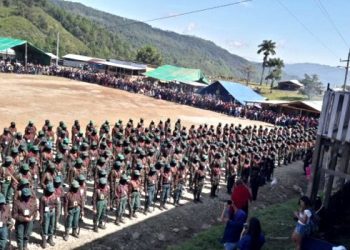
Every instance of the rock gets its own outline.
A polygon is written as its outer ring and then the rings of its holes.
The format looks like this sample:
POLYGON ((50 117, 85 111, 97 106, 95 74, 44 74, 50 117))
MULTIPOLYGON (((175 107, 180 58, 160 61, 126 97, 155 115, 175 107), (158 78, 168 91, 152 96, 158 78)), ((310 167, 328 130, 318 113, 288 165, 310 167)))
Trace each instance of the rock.
POLYGON ((172 231, 176 233, 177 233, 181 230, 178 228, 174 228, 172 231))
POLYGON ((183 227, 182 228, 183 231, 188 231, 189 229, 189 228, 185 226, 183 227))
POLYGON ((212 225, 204 224, 203 224, 201 228, 203 230, 209 229, 211 226, 212 225))
POLYGON ((165 241, 165 235, 161 233, 159 233, 157 237, 159 241, 165 241))
POLYGON ((140 233, 136 232, 132 233, 132 238, 133 240, 137 240, 140 236, 140 233))

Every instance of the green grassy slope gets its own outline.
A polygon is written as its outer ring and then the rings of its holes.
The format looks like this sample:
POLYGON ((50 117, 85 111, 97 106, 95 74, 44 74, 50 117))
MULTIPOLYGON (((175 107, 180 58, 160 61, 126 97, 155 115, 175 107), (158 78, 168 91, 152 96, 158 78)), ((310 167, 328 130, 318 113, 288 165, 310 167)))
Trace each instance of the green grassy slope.
POLYGON ((0 36, 18 38, 27 40, 48 52, 55 52, 56 46, 56 40, 57 32, 60 32, 61 52, 64 54, 69 52, 74 53, 88 53, 89 50, 85 44, 62 27, 62 25, 49 15, 42 9, 38 7, 33 7, 28 10, 28 14, 25 16, 18 15, 15 7, 6 8, 2 7, 0 10, 0 36))
MULTIPOLYGON (((293 249, 293 243, 290 237, 295 225, 293 218, 293 212, 297 207, 297 199, 291 199, 284 203, 273 205, 261 210, 251 212, 251 216, 259 218, 266 238, 266 243, 264 246, 264 250, 273 250, 277 249, 282 250, 288 250, 293 249)), ((168 250, 220 250, 224 248, 219 242, 223 234, 224 229, 224 225, 217 225, 197 235, 190 240, 176 246, 169 247, 168 250)))

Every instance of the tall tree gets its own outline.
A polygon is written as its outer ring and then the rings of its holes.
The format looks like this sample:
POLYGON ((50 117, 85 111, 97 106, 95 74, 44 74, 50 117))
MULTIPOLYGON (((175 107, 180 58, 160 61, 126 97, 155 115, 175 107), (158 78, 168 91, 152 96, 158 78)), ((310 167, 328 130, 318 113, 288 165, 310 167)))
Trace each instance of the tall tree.
POLYGON ((257 47, 259 48, 257 52, 259 54, 263 53, 264 57, 263 56, 262 71, 261 77, 260 84, 261 86, 263 81, 265 69, 267 65, 269 55, 275 55, 276 53, 275 49, 276 47, 276 43, 271 40, 263 40, 263 42, 257 47))
POLYGON ((272 69, 265 79, 267 80, 271 80, 270 90, 272 93, 272 89, 274 85, 274 82, 280 80, 282 77, 282 68, 284 67, 284 63, 282 59, 278 58, 270 58, 267 63, 268 67, 271 69, 272 69))
POLYGON ((324 87, 322 83, 323 82, 320 82, 318 75, 315 74, 310 76, 311 75, 306 74, 305 73, 303 81, 302 79, 301 82, 304 86, 304 88, 300 90, 301 93, 308 96, 308 99, 313 99, 314 97, 322 95, 323 91, 324 91, 324 87))
POLYGON ((242 69, 245 74, 246 78, 245 77, 246 84, 248 87, 251 77, 251 76, 255 71, 254 67, 251 65, 249 65, 242 68, 242 69))
POLYGON ((156 65, 160 65, 162 62, 162 56, 160 53, 155 47, 151 46, 148 45, 141 48, 137 51, 136 57, 136 61, 137 61, 148 64, 156 65))

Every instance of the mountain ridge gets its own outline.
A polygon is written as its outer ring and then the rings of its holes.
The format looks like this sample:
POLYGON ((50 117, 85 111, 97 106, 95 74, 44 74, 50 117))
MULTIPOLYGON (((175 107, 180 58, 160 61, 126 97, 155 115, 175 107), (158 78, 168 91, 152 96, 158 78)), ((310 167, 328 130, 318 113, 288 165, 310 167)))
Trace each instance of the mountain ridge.
MULTIPOLYGON (((12 37, 29 40, 46 51, 55 53, 57 32, 60 32, 61 42, 60 55, 72 53, 104 58, 127 60, 134 60, 137 49, 145 45, 153 45, 160 50, 164 58, 163 63, 185 67, 202 69, 207 76, 216 79, 224 78, 230 80, 241 81, 247 76, 243 69, 251 65, 256 70, 251 76, 252 81, 260 80, 261 63, 251 62, 243 57, 231 53, 226 49, 218 46, 212 41, 194 36, 180 34, 155 28, 148 24, 118 16, 88 7, 80 3, 57 0, 25 0, 21 1, 13 0, 0 0, 0 36, 12 37)), ((302 79, 305 73, 319 75, 322 82, 334 82, 338 83, 343 76, 337 68, 307 63, 305 64, 287 64, 284 70, 283 79, 302 79), (327 72, 332 73, 330 78, 327 72)))

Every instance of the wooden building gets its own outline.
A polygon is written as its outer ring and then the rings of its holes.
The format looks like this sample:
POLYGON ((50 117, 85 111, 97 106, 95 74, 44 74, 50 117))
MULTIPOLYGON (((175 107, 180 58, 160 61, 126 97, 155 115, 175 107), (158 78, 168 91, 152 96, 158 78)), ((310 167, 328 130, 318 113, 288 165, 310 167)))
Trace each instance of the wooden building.
POLYGON ((289 80, 287 81, 282 81, 278 82, 278 89, 283 90, 291 91, 295 91, 303 88, 305 86, 297 80, 289 80))
MULTIPOLYGON (((319 124, 315 148, 313 156, 312 166, 313 170, 313 178, 311 186, 309 190, 311 199, 315 200, 316 196, 323 193, 324 195, 324 204, 326 208, 329 204, 331 196, 345 188, 345 184, 348 185, 350 180, 350 117, 350 92, 346 92, 340 91, 338 92, 328 89, 324 96, 321 115, 319 120, 319 124)), ((346 197, 350 197, 349 193, 346 197)))

